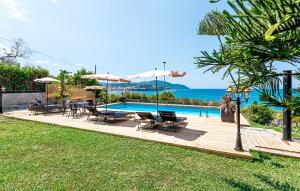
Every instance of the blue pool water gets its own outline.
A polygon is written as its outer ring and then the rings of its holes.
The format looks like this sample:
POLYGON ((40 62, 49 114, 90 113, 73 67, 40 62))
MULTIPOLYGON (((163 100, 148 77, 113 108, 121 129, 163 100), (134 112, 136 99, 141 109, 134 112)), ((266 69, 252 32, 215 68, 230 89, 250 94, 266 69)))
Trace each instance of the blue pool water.
MULTIPOLYGON (((202 116, 206 116, 206 112, 207 113, 209 117, 218 117, 220 116, 219 109, 215 108, 194 107, 190 106, 175 106, 163 105, 159 105, 159 110, 168 111, 174 111, 177 113, 175 114, 184 115, 195 115, 199 116, 201 111, 202 116)), ((139 104, 127 103, 123 104, 124 103, 120 104, 108 105, 108 109, 115 109, 128 111, 132 111, 151 112, 156 112, 156 104, 139 104)), ((103 106, 99 108, 105 108, 105 106, 103 106)))

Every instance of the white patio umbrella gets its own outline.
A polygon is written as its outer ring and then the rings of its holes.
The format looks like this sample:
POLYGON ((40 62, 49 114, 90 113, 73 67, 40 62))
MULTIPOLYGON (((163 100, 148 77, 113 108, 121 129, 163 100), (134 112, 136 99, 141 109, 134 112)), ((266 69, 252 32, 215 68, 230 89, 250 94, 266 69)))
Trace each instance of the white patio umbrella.
POLYGON ((158 77, 166 76, 175 77, 182 77, 186 75, 186 72, 173 71, 159 70, 155 69, 155 70, 150 71, 134 75, 129 75, 128 78, 130 79, 137 78, 135 79, 144 78, 154 78, 155 76, 156 82, 156 90, 157 108, 157 114, 158 112, 158 85, 157 81, 158 77))
POLYGON ((47 94, 46 99, 46 104, 48 108, 48 84, 52 82, 60 82, 59 80, 49 77, 44 77, 46 78, 41 78, 33 80, 36 82, 41 83, 47 84, 46 85, 46 89, 47 93, 46 96, 47 94))
POLYGON ((112 75, 112 74, 107 73, 105 74, 94 74, 88 75, 84 75, 80 78, 87 79, 93 79, 101 81, 106 81, 106 111, 107 111, 108 95, 108 83, 109 81, 114 82, 130 82, 130 80, 128 80, 119 76, 112 75))

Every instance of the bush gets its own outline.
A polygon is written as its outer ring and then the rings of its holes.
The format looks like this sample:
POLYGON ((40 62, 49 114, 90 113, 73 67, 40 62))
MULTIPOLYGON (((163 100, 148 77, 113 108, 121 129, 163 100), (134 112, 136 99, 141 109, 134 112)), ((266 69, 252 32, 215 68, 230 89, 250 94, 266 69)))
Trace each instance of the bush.
POLYGON ((38 90, 43 91, 44 89, 44 84, 34 82, 35 79, 44 77, 49 76, 49 72, 47 70, 40 67, 30 66, 26 66, 22 67, 19 65, 13 65, 2 63, 0 61, 0 87, 3 86, 6 88, 6 91, 19 90, 25 91, 30 90, 38 90))
POLYGON ((159 94, 159 98, 160 100, 169 101, 173 101, 177 98, 175 96, 172 92, 168 91, 165 91, 167 92, 163 92, 159 94))
POLYGON ((267 105, 259 104, 258 105, 255 101, 250 107, 243 109, 242 113, 244 114, 246 118, 252 122, 253 122, 264 125, 269 124, 271 123, 273 119, 273 115, 274 113, 267 105))

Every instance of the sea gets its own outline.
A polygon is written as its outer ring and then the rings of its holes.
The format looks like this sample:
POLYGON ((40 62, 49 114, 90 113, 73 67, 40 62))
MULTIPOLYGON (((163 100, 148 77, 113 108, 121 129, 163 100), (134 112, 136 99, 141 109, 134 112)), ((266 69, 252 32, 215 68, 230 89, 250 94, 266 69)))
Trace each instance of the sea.
MULTIPOLYGON (((224 96, 226 93, 226 89, 180 89, 176 90, 169 90, 174 93, 174 95, 178 98, 184 98, 197 99, 205 101, 220 101, 223 95, 224 96)), ((259 98, 259 92, 255 90, 254 89, 251 93, 247 103, 243 103, 243 105, 247 106, 251 104, 255 101, 259 103, 261 103, 260 99, 259 98)), ((154 95, 157 93, 154 91, 130 91, 132 92, 144 94, 149 95, 154 95)), ((118 93, 116 94, 122 93, 119 91, 115 91, 110 93, 118 93)))

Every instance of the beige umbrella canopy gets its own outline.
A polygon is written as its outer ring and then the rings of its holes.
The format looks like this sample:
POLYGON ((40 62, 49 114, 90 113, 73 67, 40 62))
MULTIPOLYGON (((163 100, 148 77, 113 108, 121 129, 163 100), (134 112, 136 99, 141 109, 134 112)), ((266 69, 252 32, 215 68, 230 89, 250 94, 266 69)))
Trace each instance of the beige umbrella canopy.
POLYGON ((147 78, 160 77, 164 76, 177 77, 182 77, 186 75, 186 72, 173 71, 157 70, 154 70, 150 71, 134 75, 129 75, 128 78, 147 78))
POLYGON ((120 82, 129 82, 131 81, 124 78, 117 76, 107 73, 108 74, 94 74, 88 75, 84 75, 80 78, 87 79, 92 79, 104 81, 120 82))
POLYGON ((46 96, 47 94, 46 99, 46 104, 48 108, 48 84, 52 82, 60 82, 59 80, 49 77, 44 77, 46 78, 41 78, 33 80, 36 82, 41 83, 47 84, 46 85, 46 89, 47 93, 46 96))
POLYGON ((129 79, 136 78, 136 79, 141 78, 154 78, 155 76, 156 82, 156 90, 157 108, 157 113, 158 111, 158 91, 157 78, 160 77, 164 76, 177 77, 182 77, 186 75, 186 72, 174 71, 159 70, 155 69, 155 70, 150 71, 134 75, 129 75, 128 77, 129 79))
POLYGON ((105 74, 94 74, 88 75, 84 75, 80 78, 87 79, 93 79, 101 81, 106 81, 106 111, 107 111, 108 95, 108 84, 109 80, 111 82, 130 82, 130 80, 128 80, 119 76, 114 75, 107 73, 105 74))

